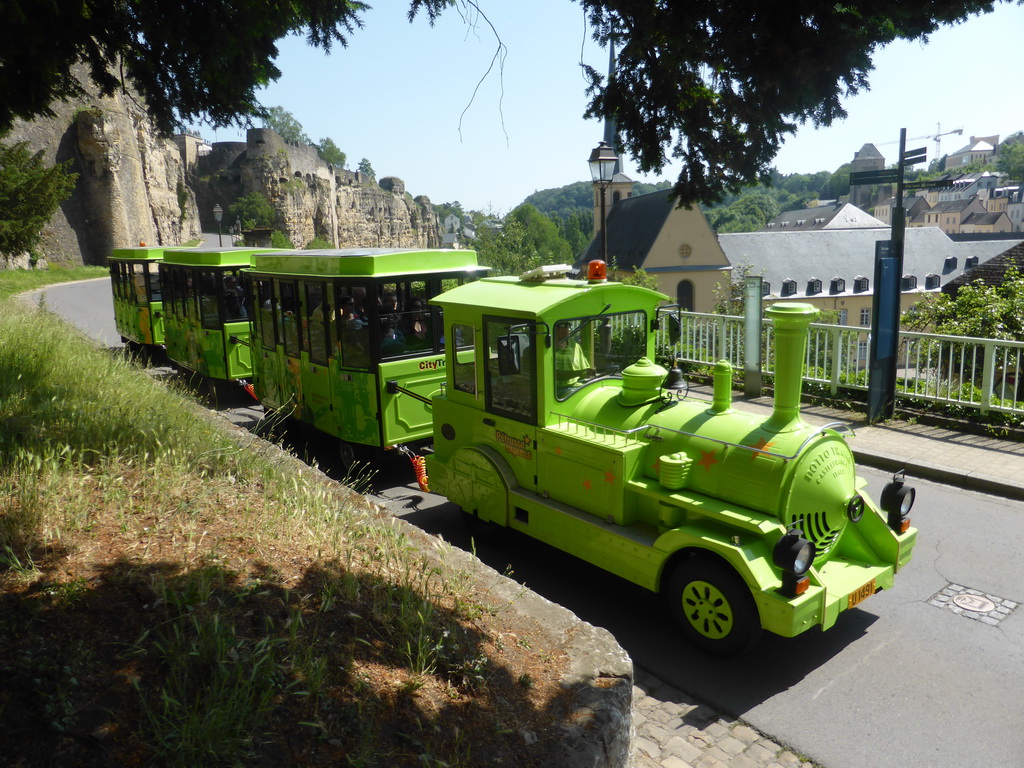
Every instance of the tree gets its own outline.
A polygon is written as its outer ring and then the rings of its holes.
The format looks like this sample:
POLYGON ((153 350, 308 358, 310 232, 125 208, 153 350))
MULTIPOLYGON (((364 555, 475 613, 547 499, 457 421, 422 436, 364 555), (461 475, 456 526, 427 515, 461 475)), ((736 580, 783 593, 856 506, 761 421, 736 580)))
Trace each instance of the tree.
POLYGON ((318 154, 325 162, 333 166, 337 169, 343 169, 347 161, 346 153, 342 152, 331 138, 322 138, 317 145, 318 154))
POLYGON ((506 228, 510 222, 519 222, 523 228, 521 247, 529 257, 533 258, 540 264, 570 263, 573 259, 573 254, 567 241, 562 237, 556 224, 530 204, 521 204, 504 219, 506 228))
POLYGON ((275 210, 268 200, 260 192, 252 192, 229 206, 228 213, 228 220, 240 220, 243 228, 249 229, 257 227, 270 227, 273 223, 276 215, 275 210))
POLYGON ((901 318, 901 325, 909 330, 970 337, 1024 341, 1024 275, 1010 267, 999 285, 969 284, 959 289, 955 296, 944 294, 930 295, 910 308, 901 318))
POLYGON ((367 175, 371 180, 376 180, 376 174, 369 160, 365 157, 360 160, 357 169, 359 173, 367 175))
POLYGON ((1009 138, 1001 147, 995 163, 996 170, 1008 176, 1012 181, 1024 181, 1024 141, 1016 141, 1011 144, 1009 138))
POLYGON ((993 2, 962 0, 939 4, 917 1, 894 4, 837 3, 830 0, 810 0, 782 5, 754 0, 653 3, 648 0, 581 0, 599 42, 615 41, 620 49, 615 75, 607 81, 593 68, 587 68, 590 100, 588 116, 614 115, 624 149, 636 159, 643 173, 660 171, 671 157, 683 162, 674 190, 681 205, 719 200, 723 193, 768 178, 771 162, 786 135, 806 121, 823 127, 846 115, 841 98, 867 89, 872 54, 881 46, 899 39, 924 39, 943 25, 959 22, 974 14, 992 10, 993 2))
MULTIPOLYGON (((683 164, 673 189, 679 203, 712 202, 770 176, 770 164, 785 136, 807 121, 823 127, 846 115, 840 98, 866 90, 873 52, 896 39, 924 39, 940 27, 992 9, 995 0, 908 0, 898 3, 837 3, 832 0, 812 0, 781 5, 757 0, 670 2, 643 0, 580 0, 599 43, 615 43, 620 52, 615 75, 608 81, 588 66, 588 117, 615 118, 621 144, 645 173, 660 172, 671 158, 683 164)), ((16 119, 48 113, 51 101, 83 94, 72 67, 81 60, 103 92, 110 94, 128 84, 141 94, 158 126, 168 131, 185 123, 242 124, 268 112, 256 99, 258 89, 281 75, 275 64, 278 39, 303 32, 311 45, 328 50, 336 43, 345 45, 367 5, 359 0, 299 0, 226 4, 195 0, 136 0, 80 2, 76 0, 7 0, 0 8, 0 133, 16 119)), ((474 0, 408 0, 410 21, 422 11, 431 23, 452 6, 472 25, 481 14, 474 0)))
POLYGON ((269 107, 263 118, 263 127, 273 129, 285 140, 292 143, 308 145, 312 143, 302 126, 292 113, 279 106, 269 107))
POLYGON ((59 206, 73 191, 78 175, 69 171, 71 161, 51 166, 45 165, 43 152, 30 153, 27 142, 19 142, 9 146, 0 144, 0 253, 11 256, 27 252, 32 253, 40 240, 42 229, 59 206))

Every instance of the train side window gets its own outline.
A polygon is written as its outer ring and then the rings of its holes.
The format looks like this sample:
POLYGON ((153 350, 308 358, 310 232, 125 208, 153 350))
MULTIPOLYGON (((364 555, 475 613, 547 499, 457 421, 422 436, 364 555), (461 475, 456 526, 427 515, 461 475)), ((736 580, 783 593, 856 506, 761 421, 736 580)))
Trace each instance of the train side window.
POLYGON ((332 324, 332 333, 343 367, 366 370, 370 364, 369 345, 369 325, 365 310, 367 292, 365 286, 360 285, 356 286, 341 284, 336 284, 336 322, 332 324))
POLYGON ((311 363, 322 365, 326 365, 328 360, 327 334, 326 324, 330 316, 329 311, 325 305, 326 299, 323 282, 310 282, 305 284, 306 292, 306 314, 304 318, 304 335, 309 351, 311 363))
POLYGON ((243 321, 248 319, 246 292, 243 283, 237 270, 228 270, 223 275, 223 289, 225 321, 230 322, 243 321))
POLYGON ((147 287, 146 264, 142 263, 136 263, 132 265, 132 279, 134 300, 137 305, 142 305, 147 303, 147 298, 146 293, 147 287))
POLYGON ((476 370, 475 330, 471 325, 453 324, 452 331, 454 342, 453 386, 457 390, 475 395, 477 393, 476 370))
POLYGON ((554 364, 554 376, 557 399, 563 400, 590 381, 601 377, 618 375, 625 368, 633 364, 646 354, 647 338, 647 315, 639 311, 577 318, 560 321, 555 325, 554 364))
POLYGON ((283 281, 279 284, 280 294, 279 318, 280 324, 279 329, 286 356, 298 357, 300 353, 299 326, 300 309, 296 284, 293 282, 283 281))
POLYGON ((149 301, 156 302, 162 301, 162 290, 158 270, 156 264, 145 264, 149 290, 149 301))
POLYGON ((521 421, 532 423, 536 421, 536 382, 534 361, 537 354, 533 342, 536 337, 536 325, 518 320, 488 319, 485 323, 485 341, 487 348, 487 366, 485 370, 485 391, 488 410, 521 421), (500 338, 508 339, 512 327, 517 338, 520 364, 518 372, 502 375, 499 370, 498 347, 500 338))
POLYGON ((202 327, 211 330, 221 327, 219 303, 219 297, 222 291, 221 282, 217 273, 209 270, 199 271, 199 299, 202 327))
POLYGON ((272 281, 268 279, 259 279, 255 281, 256 304, 258 308, 256 315, 259 336, 264 348, 270 350, 275 349, 276 342, 275 325, 275 308, 276 304, 272 281))

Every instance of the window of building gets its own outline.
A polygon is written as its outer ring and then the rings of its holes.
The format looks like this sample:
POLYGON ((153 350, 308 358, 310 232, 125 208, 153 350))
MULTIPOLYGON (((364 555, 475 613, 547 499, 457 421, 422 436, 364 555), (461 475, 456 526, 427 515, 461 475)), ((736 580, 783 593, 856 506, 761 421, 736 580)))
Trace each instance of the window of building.
POLYGON ((837 293, 841 293, 845 291, 845 279, 838 277, 834 277, 831 281, 830 288, 830 292, 834 294, 837 293))
POLYGON ((965 264, 965 269, 970 269, 978 266, 979 262, 979 257, 975 256, 971 256, 966 259, 965 264))
POLYGON ((865 277, 859 276, 854 279, 854 284, 853 288, 854 292, 859 293, 868 291, 869 285, 869 280, 865 277))
POLYGON ((788 296, 792 295, 796 293, 797 285, 795 280, 791 279, 785 279, 782 284, 782 296, 788 296))
POLYGON ((860 326, 869 326, 871 322, 871 308, 862 308, 860 311, 860 326))
POLYGON ((839 309, 839 325, 847 325, 848 315, 848 309, 839 309))
POLYGON ((917 288, 917 277, 913 275, 904 275, 902 279, 902 286, 901 290, 906 291, 913 290, 917 288))
POLYGON ((808 295, 816 294, 821 293, 822 289, 822 281, 816 278, 812 278, 808 280, 807 291, 808 295))
POLYGON ((679 250, 679 254, 681 258, 685 259, 689 258, 692 254, 692 249, 690 245, 686 244, 681 244, 679 250))
POLYGON ((694 311, 694 286, 691 280, 681 280, 677 286, 677 302, 683 311, 694 311))
POLYGON ((762 281, 762 296, 766 296, 770 295, 770 283, 766 281, 762 281))
POLYGON ((940 277, 936 274, 933 273, 926 275, 926 283, 925 285, 926 289, 933 290, 938 288, 940 284, 940 277))

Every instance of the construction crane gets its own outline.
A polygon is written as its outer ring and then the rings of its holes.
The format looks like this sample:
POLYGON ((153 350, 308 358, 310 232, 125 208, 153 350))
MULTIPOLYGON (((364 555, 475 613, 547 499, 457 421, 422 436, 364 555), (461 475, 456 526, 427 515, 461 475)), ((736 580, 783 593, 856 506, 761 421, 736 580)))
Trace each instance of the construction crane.
MULTIPOLYGON (((941 124, 937 124, 937 132, 933 134, 907 138, 906 141, 915 141, 925 139, 931 140, 935 142, 935 154, 933 159, 937 159, 941 157, 941 137, 953 134, 962 135, 964 128, 959 128, 944 132, 941 131, 941 124)), ((886 142, 877 143, 873 146, 882 146, 894 144, 898 144, 899 140, 886 142)))

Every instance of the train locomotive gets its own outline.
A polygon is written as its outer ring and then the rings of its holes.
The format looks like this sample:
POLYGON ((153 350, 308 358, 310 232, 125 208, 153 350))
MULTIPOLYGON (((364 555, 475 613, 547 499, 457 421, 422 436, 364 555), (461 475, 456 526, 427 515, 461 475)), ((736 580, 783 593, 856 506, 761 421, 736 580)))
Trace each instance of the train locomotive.
POLYGON ((829 629, 842 613, 894 583, 894 574, 909 562, 917 535, 908 516, 916 494, 898 473, 875 503, 864 490, 842 425, 810 426, 800 418, 801 373, 808 326, 818 311, 805 303, 778 303, 766 310, 775 327, 775 404, 768 418, 740 411, 731 404, 731 368, 725 361, 715 366, 712 400, 699 400, 666 386, 667 369, 654 363, 656 329, 666 316, 663 294, 606 280, 603 263, 595 262, 584 281, 567 278, 568 267, 545 267, 519 277, 485 278, 444 293, 432 301, 443 309, 448 343, 445 390, 433 402, 434 452, 426 458, 431 487, 461 507, 471 526, 482 532, 511 527, 666 597, 668 609, 691 641, 714 654, 729 655, 747 650, 764 630, 789 638, 814 627, 829 629))

